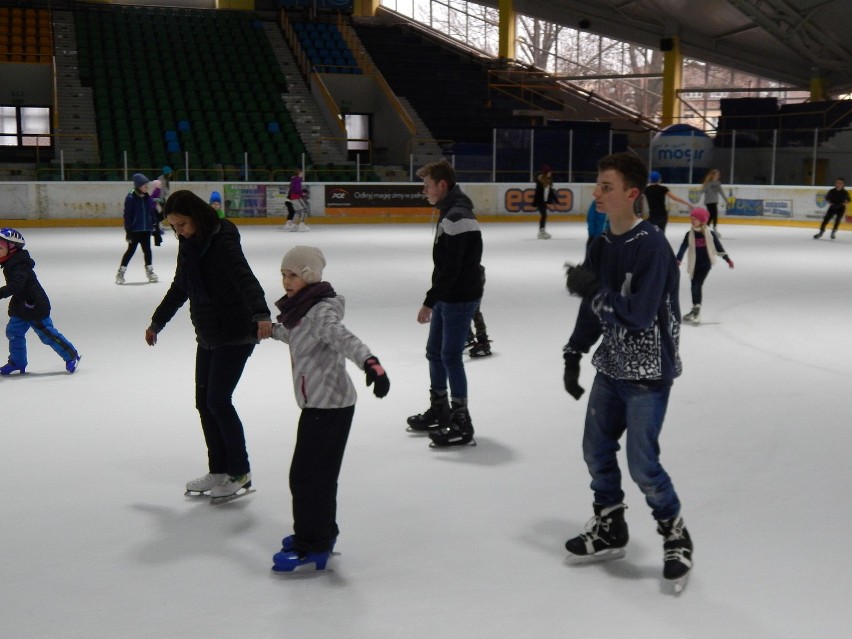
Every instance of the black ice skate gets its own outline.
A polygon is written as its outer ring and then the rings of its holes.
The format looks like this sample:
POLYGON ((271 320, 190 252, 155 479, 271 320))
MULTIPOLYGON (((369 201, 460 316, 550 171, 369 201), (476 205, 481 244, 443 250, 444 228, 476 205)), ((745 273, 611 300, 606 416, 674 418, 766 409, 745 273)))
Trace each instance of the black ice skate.
POLYGON ((472 358, 484 357, 492 355, 490 344, 490 340, 486 337, 478 342, 469 350, 469 356, 472 358))
POLYGON ((622 558, 625 554, 624 548, 629 538, 627 525, 624 518, 625 505, 621 504, 605 507, 599 504, 593 504, 595 515, 586 525, 587 532, 568 540, 565 545, 573 561, 597 561, 622 558))
POLYGON ((663 575, 665 579, 673 582, 675 592, 680 593, 685 586, 692 567, 692 557, 693 547, 690 536, 684 524, 682 517, 678 516, 674 519, 658 521, 657 532, 664 537, 664 566, 663 575))
POLYGON ((450 425, 451 411, 449 401, 446 393, 436 393, 430 390, 430 406, 424 413, 411 416, 407 418, 407 431, 414 433, 427 433, 450 425))
POLYGON ((435 448, 444 448, 454 446, 475 446, 476 442, 473 438, 474 430, 467 407, 454 402, 451 418, 451 423, 447 426, 435 431, 428 433, 431 440, 430 447, 435 448))
POLYGON ((471 330, 470 330, 467 337, 465 348, 470 348, 476 345, 477 341, 476 337, 473 331, 471 330))

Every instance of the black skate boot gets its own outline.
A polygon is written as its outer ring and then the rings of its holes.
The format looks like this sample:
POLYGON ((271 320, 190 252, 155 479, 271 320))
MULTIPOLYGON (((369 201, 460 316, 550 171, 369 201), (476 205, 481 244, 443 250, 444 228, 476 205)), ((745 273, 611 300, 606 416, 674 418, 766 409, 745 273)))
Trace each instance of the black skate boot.
POLYGON ((449 401, 446 392, 439 393, 430 390, 430 406, 424 413, 411 416, 407 418, 408 432, 419 433, 434 431, 442 427, 449 427, 451 420, 451 411, 449 401))
POLYGON ((477 341, 476 336, 472 330, 469 330, 468 336, 466 342, 465 348, 470 348, 476 345, 477 341))
POLYGON ((429 433, 429 436, 431 440, 430 447, 442 447, 476 445, 476 442, 473 440, 474 430, 466 405, 461 404, 454 401, 452 405, 451 423, 447 426, 429 433))
POLYGON ((680 515, 673 519, 658 521, 657 532, 664 537, 664 566, 663 575, 665 579, 676 582, 675 587, 676 592, 680 592, 684 586, 689 573, 692 567, 692 557, 693 547, 690 536, 680 515))
POLYGON ((475 342, 468 352, 471 358, 490 356, 492 354, 490 346, 490 341, 488 338, 487 334, 478 334, 475 339, 475 342))
POLYGON ((609 559, 618 559, 625 555, 624 549, 629 539, 628 528, 624 518, 625 504, 620 504, 604 507, 599 504, 593 504, 595 515, 586 525, 587 532, 568 540, 564 546, 574 558, 593 561, 609 559))

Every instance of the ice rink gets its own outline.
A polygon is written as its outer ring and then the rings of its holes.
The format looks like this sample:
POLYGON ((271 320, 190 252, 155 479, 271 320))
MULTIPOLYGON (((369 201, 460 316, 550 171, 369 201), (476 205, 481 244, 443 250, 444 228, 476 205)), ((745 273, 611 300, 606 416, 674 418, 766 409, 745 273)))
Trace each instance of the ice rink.
MULTIPOLYGON (((285 579, 270 573, 271 557, 291 527, 287 474, 299 412, 292 395, 288 347, 272 340, 256 347, 234 399, 245 426, 256 493, 220 507, 184 498, 184 482, 206 472, 206 456, 193 393, 194 333, 184 308, 150 348, 142 335, 173 274, 177 241, 169 234, 154 256, 160 284, 145 283, 141 252, 132 260, 123 288, 113 282, 124 245, 121 228, 21 229, 53 306, 52 319, 84 356, 77 374, 67 375, 59 358, 30 332, 28 374, 2 378, 2 526, 0 530, 0 636, 17 639, 170 638, 461 639, 627 637, 634 639, 837 639, 849 637, 852 550, 844 535, 852 528, 850 394, 852 383, 852 232, 841 231, 836 241, 812 239, 814 229, 722 224, 723 243, 737 265, 732 271, 720 260, 704 286, 703 324, 682 328, 683 375, 674 385, 662 439, 663 463, 673 477, 695 545, 695 568, 686 592, 673 597, 662 582, 662 543, 643 498, 631 482, 626 485, 631 540, 624 560, 587 566, 568 565, 563 541, 580 532, 593 512, 580 446, 587 395, 578 403, 562 387, 562 348, 571 331, 579 302, 565 291, 562 263, 583 258, 585 224, 551 223, 552 240, 536 240, 537 223, 483 225, 488 284, 482 306, 495 355, 469 362, 470 406, 478 447, 432 451, 424 438, 405 433, 405 417, 427 408, 428 376, 424 352, 427 328, 414 321, 432 272, 430 225, 315 226, 311 233, 284 233, 271 226, 241 226, 244 250, 272 305, 281 295, 280 258, 295 243, 320 246, 328 259, 325 277, 347 299, 346 325, 379 356, 391 379, 390 395, 379 401, 364 387, 363 373, 349 365, 360 395, 340 482, 338 555, 326 573, 285 579)), ((688 227, 675 222, 666 234, 676 249, 688 227)), ((581 382, 588 390, 594 375, 588 356, 582 362, 581 382)), ((689 283, 682 267, 681 308, 689 311, 689 283)))

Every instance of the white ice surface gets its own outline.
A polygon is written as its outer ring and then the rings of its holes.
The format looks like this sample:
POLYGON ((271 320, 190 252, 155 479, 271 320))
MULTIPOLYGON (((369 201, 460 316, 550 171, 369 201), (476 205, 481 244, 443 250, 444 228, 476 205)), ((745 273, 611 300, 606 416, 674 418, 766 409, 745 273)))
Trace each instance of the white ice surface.
MULTIPOLYGON (((432 451, 424 438, 405 433, 405 417, 427 407, 426 328, 414 321, 429 279, 431 231, 428 226, 318 226, 309 234, 285 234, 271 227, 242 227, 244 249, 272 304, 282 294, 278 268, 284 251, 296 243, 320 245, 329 260, 325 276, 347 300, 346 324, 380 357, 392 381, 390 396, 379 401, 364 388, 362 372, 349 368, 361 392, 340 481, 338 556, 327 574, 297 579, 275 578, 269 569, 281 537, 292 532, 287 477, 298 413, 292 394, 287 346, 273 341, 258 346, 237 389, 235 403, 245 425, 256 493, 220 508, 183 498, 184 482, 206 471, 206 458, 193 397, 194 338, 186 309, 167 326, 154 349, 144 343, 143 332, 173 273, 176 241, 170 236, 154 254, 160 284, 145 284, 141 253, 133 259, 125 287, 113 283, 124 240, 120 229, 22 229, 52 303, 54 323, 84 355, 79 372, 69 377, 54 353, 29 333, 29 374, 2 378, 2 527, 0 531, 0 636, 11 638, 244 638, 395 639, 609 637, 654 638, 836 638, 849 637, 852 551, 846 535, 852 529, 849 400, 852 377, 852 234, 814 242, 812 230, 725 225, 723 241, 737 265, 732 272, 721 262, 707 279, 702 326, 683 328, 684 375, 674 385, 662 440, 663 462, 674 479, 695 544, 695 566, 689 588, 678 598, 666 593, 661 580, 662 549, 649 511, 635 485, 626 483, 631 540, 625 560, 588 566, 567 566, 563 541, 581 531, 591 512, 591 495, 580 446, 586 400, 575 401, 562 390, 562 347, 570 333, 579 302, 565 291, 562 263, 581 259, 586 233, 583 224, 551 224, 552 241, 536 241, 533 223, 484 225, 488 285, 483 307, 495 355, 469 363, 470 408, 480 445, 462 450, 432 451)), ((677 247, 687 225, 673 224, 667 236, 677 247)), ((689 309, 689 282, 684 272, 681 289, 683 312, 689 309)), ((594 371, 585 357, 580 381, 589 388, 594 371)))

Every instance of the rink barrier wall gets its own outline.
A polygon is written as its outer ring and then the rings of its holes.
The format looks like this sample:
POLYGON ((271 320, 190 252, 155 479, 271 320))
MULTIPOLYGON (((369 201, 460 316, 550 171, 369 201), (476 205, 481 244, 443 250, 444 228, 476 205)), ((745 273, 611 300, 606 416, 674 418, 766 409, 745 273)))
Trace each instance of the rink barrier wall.
MULTIPOLYGON (((130 183, 116 182, 0 182, 0 223, 9 226, 33 227, 94 226, 121 226, 124 199, 130 190, 130 183)), ((311 224, 427 223, 434 220, 434 211, 424 201, 420 183, 306 183, 311 224)), ((761 224, 813 227, 822 219, 827 209, 825 194, 831 187, 739 185, 725 188, 727 207, 720 206, 720 223, 761 224)), ((206 200, 212 191, 223 193, 227 217, 241 224, 282 224, 286 216, 287 184, 271 183, 173 182, 170 190, 189 189, 206 200)), ((476 214, 483 222, 531 222, 538 220, 538 212, 532 204, 534 184, 470 183, 460 185, 474 202, 476 214)), ((555 185, 558 200, 548 217, 550 222, 585 221, 586 212, 592 200, 593 183, 555 185)), ((693 185, 667 185, 674 194, 696 206, 702 206, 700 187, 693 185)), ((671 201, 669 214, 671 222, 688 221, 688 208, 671 201)))

